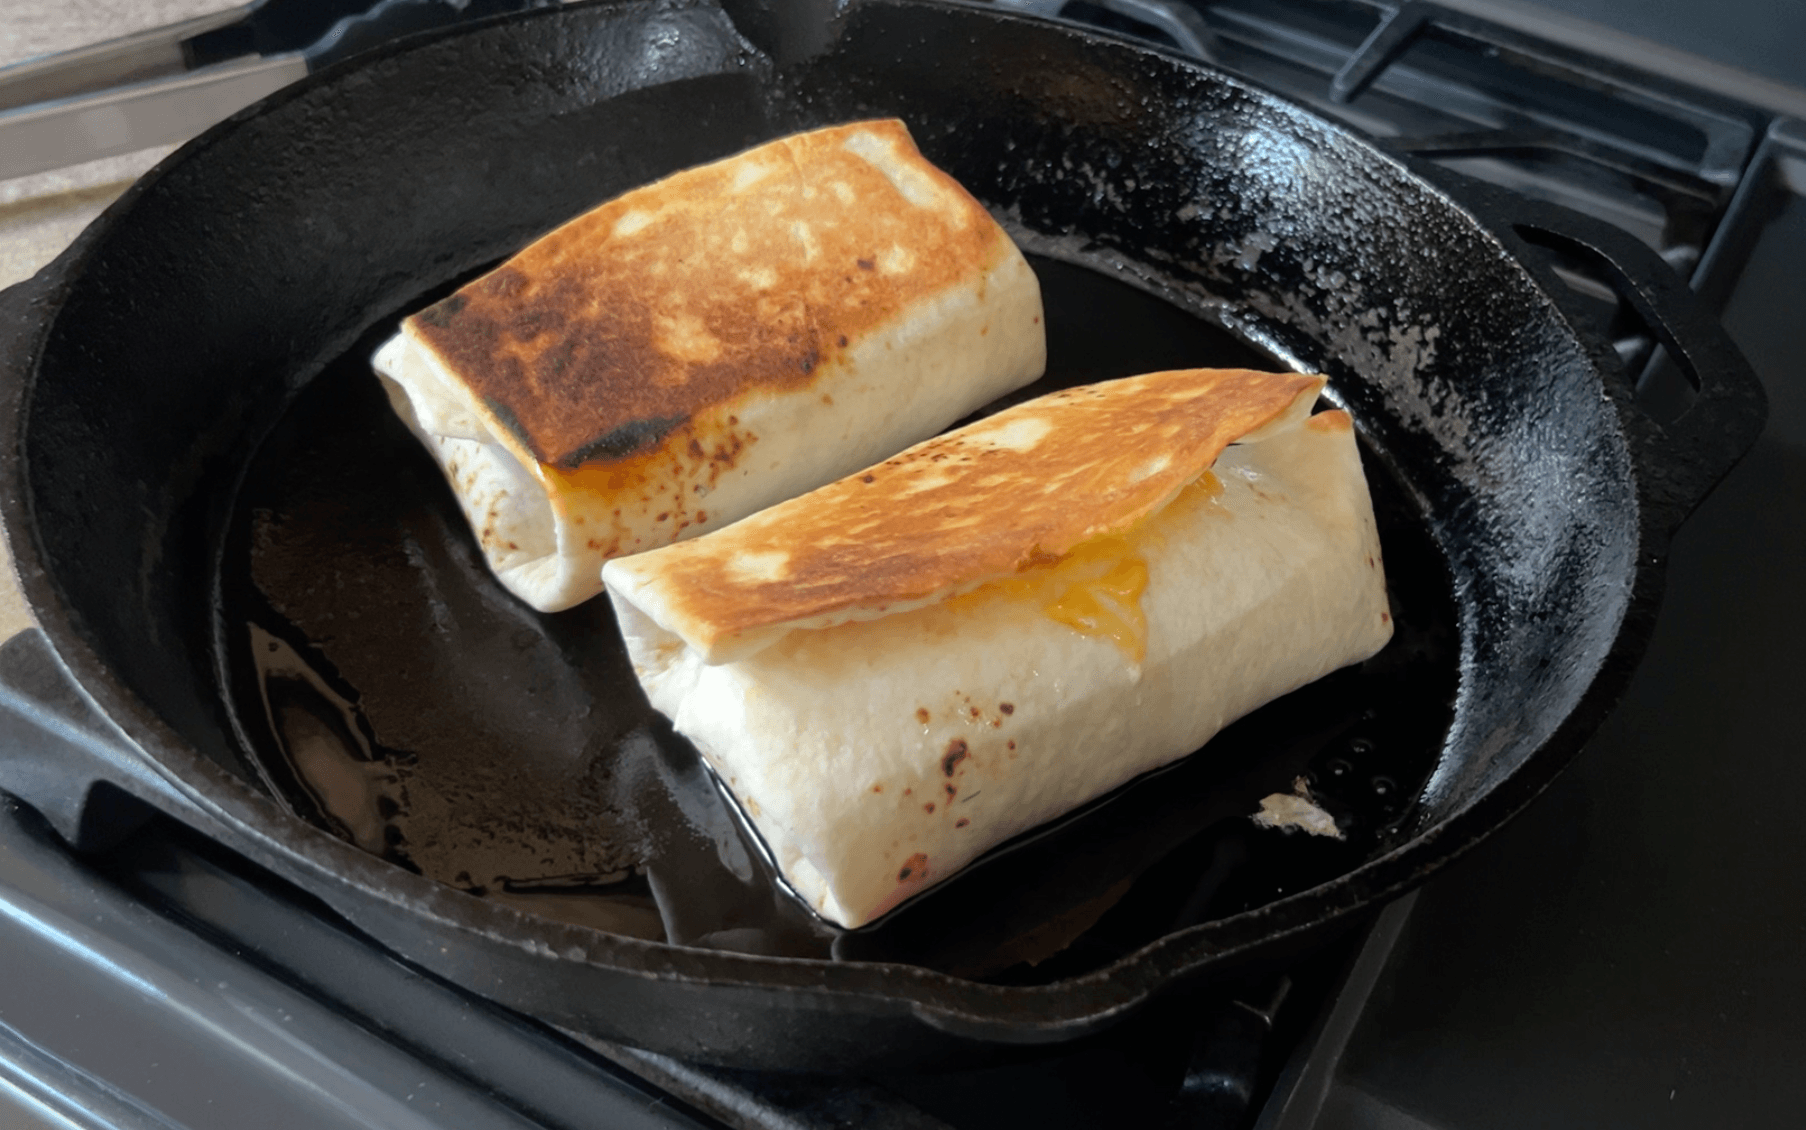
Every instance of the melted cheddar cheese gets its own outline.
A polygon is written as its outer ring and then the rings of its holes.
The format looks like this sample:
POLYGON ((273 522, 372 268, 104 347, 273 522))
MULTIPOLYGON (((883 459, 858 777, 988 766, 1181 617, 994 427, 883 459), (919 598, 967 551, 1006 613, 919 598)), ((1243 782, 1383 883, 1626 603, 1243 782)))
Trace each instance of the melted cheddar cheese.
POLYGON ((1149 580, 1146 561, 1121 537, 1103 537, 1081 545, 1054 567, 1051 599, 1043 596, 1042 614, 1083 634, 1108 638, 1138 665, 1146 656, 1147 620, 1140 600, 1149 580))
MULTIPOLYGON (((1163 508, 1128 530, 1102 535, 1082 543, 1052 563, 1030 567, 1011 577, 988 583, 945 603, 952 610, 999 598, 1035 603, 1043 615, 1080 633, 1110 640, 1134 663, 1140 664, 1146 655, 1148 623, 1140 601, 1149 581, 1148 565, 1140 552, 1163 508)), ((1208 470, 1169 503, 1168 507, 1208 501, 1223 492, 1222 482, 1208 470)))

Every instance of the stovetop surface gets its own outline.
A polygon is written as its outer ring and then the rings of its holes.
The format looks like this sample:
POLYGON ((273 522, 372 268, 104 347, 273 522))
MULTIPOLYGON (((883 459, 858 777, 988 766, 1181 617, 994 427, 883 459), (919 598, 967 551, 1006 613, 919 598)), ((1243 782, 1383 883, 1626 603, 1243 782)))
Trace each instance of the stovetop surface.
POLYGON ((1806 7, 1788 0, 1739 0, 1726 4, 1704 4, 1694 0, 1543 0, 1533 5, 1605 25, 1754 74, 1806 89, 1806 54, 1798 46, 1806 41, 1806 7))
POLYGON ((1797 718, 1806 628, 1806 378, 1806 271, 1806 133, 1795 125, 1776 147, 1764 233, 1725 306, 1724 323, 1764 380, 1770 402, 1768 429, 1756 448, 1684 526, 1673 547, 1663 608, 1651 647, 1624 701, 1578 759, 1525 814, 1426 885, 1349 1048, 1321 1127, 1600 1127, 1797 1126, 1806 1103, 1806 960, 1806 840, 1797 806, 1806 792, 1806 759, 1797 718))

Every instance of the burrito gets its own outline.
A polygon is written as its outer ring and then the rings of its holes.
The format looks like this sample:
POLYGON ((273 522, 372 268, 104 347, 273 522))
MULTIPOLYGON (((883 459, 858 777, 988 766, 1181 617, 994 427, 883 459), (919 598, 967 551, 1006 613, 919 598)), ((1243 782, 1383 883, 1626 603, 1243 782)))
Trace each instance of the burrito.
POLYGON ((1350 418, 1338 409, 1312 415, 1322 378, 1231 370, 1193 370, 1134 377, 1047 395, 918 445, 869 469, 696 540, 609 562, 602 571, 635 671, 651 702, 698 748, 763 839, 787 885, 825 918, 851 928, 870 922, 1003 842, 1192 751, 1257 706, 1379 650, 1392 635, 1379 542, 1350 418))
POLYGON ((558 611, 600 593, 602 563, 712 530, 886 457, 1040 375, 1046 360, 1038 280, 1010 238, 968 193, 919 154, 902 123, 882 119, 791 136, 630 192, 554 230, 490 273, 409 318, 373 358, 396 412, 432 453, 450 482, 491 569, 504 586, 538 610, 558 611))

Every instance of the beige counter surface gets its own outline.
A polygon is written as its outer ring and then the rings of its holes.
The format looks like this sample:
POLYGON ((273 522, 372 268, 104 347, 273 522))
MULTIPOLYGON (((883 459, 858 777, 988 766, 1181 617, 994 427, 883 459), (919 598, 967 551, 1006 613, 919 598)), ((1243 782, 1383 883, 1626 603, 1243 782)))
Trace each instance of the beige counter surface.
MULTIPOLYGON (((161 147, 30 176, 0 181, 0 289, 28 278, 65 248, 91 220, 174 147, 161 147)), ((0 5, 0 66, 44 54, 65 50, 235 6, 230 0, 5 0, 0 5)), ((32 624, 17 589, 9 554, 0 548, 0 640, 32 624)))

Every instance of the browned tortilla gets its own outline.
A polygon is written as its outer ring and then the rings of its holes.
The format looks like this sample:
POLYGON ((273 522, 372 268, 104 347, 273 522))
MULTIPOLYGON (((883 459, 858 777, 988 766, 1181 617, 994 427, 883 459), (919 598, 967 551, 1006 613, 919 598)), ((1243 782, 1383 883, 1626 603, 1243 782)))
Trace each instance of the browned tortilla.
POLYGON ((1190 370, 1151 374, 1055 393, 922 443, 877 466, 765 511, 705 538, 667 547, 621 563, 658 574, 668 601, 660 620, 685 624, 710 641, 754 629, 812 620, 853 609, 875 612, 1057 559, 1083 541, 1133 526, 1211 466, 1226 446, 1279 416, 1322 378, 1241 370, 1190 370))
POLYGON ((439 358, 540 463, 568 469, 645 453, 679 429, 690 430, 689 446, 710 447, 724 422, 692 418, 757 390, 804 387, 817 369, 909 304, 985 273, 1008 240, 969 193, 919 157, 902 122, 877 120, 830 128, 775 141, 732 158, 681 173, 608 202, 541 239, 498 269, 409 319, 405 329, 439 358), (843 148, 859 130, 895 142, 931 191, 932 207, 896 207, 901 189, 876 166, 843 148))

